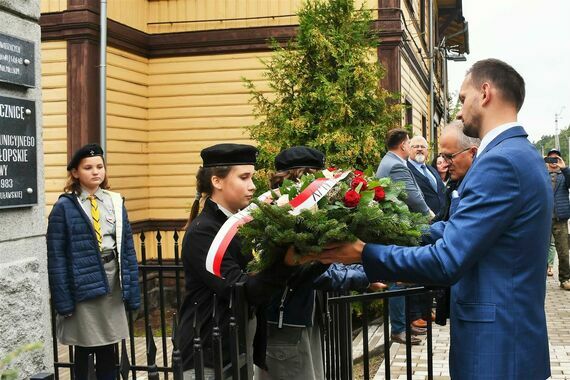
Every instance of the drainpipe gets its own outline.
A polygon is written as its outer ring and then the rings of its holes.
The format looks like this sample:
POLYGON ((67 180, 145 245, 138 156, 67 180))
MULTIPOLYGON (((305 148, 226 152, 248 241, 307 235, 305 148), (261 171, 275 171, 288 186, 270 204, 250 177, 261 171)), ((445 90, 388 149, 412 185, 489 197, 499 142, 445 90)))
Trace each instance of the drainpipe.
POLYGON ((434 61, 435 57, 434 50, 435 33, 434 29, 433 10, 434 3, 433 0, 429 0, 429 31, 430 29, 429 38, 429 55, 430 59, 429 70, 429 78, 430 104, 429 108, 430 112, 430 134, 432 144, 435 140, 435 134, 434 113, 435 109, 434 104, 434 61))
POLYGON ((106 145, 106 58, 107 36, 107 0, 100 0, 100 144, 106 157, 107 152, 106 145))

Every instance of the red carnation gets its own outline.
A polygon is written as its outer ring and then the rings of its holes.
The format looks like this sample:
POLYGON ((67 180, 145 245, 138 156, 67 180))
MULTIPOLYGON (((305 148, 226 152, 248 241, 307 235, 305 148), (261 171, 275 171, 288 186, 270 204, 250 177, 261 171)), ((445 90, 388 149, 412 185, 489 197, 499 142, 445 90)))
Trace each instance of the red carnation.
POLYGON ((348 207, 356 207, 361 199, 361 195, 355 191, 353 190, 348 190, 344 197, 343 201, 345 206, 348 207))
POLYGON ((360 177, 362 177, 364 174, 364 172, 360 170, 354 170, 354 172, 355 176, 360 177))
POLYGON ((356 189, 362 182, 361 191, 362 191, 366 189, 368 184, 367 185, 367 181, 362 177, 356 176, 352 181, 351 185, 352 189, 356 189))
POLYGON ((379 201, 383 201, 385 198, 385 191, 383 187, 379 186, 374 188, 375 193, 374 200, 379 201))
POLYGON ((330 167, 328 167, 327 170, 331 172, 333 172, 337 170, 336 167, 332 166, 330 167))

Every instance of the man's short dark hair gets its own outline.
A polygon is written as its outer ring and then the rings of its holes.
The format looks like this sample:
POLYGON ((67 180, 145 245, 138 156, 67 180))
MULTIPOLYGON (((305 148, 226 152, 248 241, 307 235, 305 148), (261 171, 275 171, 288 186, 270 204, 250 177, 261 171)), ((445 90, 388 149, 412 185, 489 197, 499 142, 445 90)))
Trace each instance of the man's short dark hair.
POLYGON ((397 128, 396 129, 392 129, 387 132, 386 137, 386 145, 389 150, 391 150, 397 147, 404 141, 409 137, 408 133, 405 129, 397 128))
POLYGON ((516 108, 518 113, 523 104, 525 96, 525 82, 521 75, 512 67, 503 61, 496 59, 485 59, 477 62, 468 70, 467 75, 471 74, 471 80, 476 87, 481 86, 485 81, 489 81, 498 88, 505 100, 512 103, 516 108))

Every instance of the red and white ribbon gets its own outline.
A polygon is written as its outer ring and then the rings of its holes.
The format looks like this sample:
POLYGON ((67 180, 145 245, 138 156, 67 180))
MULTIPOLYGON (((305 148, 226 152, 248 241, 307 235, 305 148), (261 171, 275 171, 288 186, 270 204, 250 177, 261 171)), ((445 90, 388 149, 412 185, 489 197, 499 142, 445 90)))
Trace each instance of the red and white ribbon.
MULTIPOLYGON (((254 209, 258 208, 257 204, 252 203, 244 209, 228 218, 216 235, 208 251, 205 264, 208 271, 213 274, 221 278, 221 264, 228 247, 231 241, 236 234, 239 227, 253 220, 251 213, 254 209)), ((297 216, 301 211, 312 207, 330 191, 337 183, 345 178, 350 172, 346 171, 331 178, 320 178, 315 180, 293 199, 289 203, 293 208, 290 213, 297 216)), ((256 199, 263 202, 271 195, 271 191, 267 191, 256 199)))
MULTIPOLYGON (((226 251, 231 241, 236 234, 239 227, 240 226, 252 220, 251 213, 254 209, 258 208, 257 204, 252 203, 242 210, 228 218, 216 235, 208 251, 205 264, 208 271, 216 276, 221 277, 221 264, 226 251)), ((257 198, 259 201, 264 201, 271 195, 271 191, 267 191, 257 198)))

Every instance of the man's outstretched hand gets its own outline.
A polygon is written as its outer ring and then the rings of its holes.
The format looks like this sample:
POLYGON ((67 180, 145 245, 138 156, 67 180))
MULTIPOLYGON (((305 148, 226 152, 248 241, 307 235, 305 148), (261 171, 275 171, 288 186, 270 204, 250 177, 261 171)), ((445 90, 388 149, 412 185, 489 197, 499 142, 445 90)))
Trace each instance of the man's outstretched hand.
POLYGON ((360 263, 363 250, 365 243, 360 240, 358 240, 352 243, 335 243, 328 245, 324 251, 317 257, 319 261, 325 264, 338 263, 347 264, 360 263))

